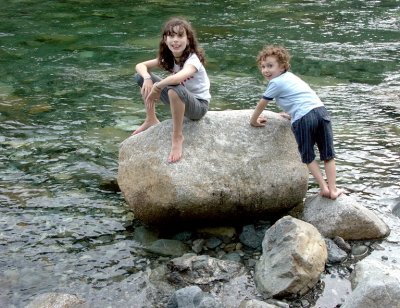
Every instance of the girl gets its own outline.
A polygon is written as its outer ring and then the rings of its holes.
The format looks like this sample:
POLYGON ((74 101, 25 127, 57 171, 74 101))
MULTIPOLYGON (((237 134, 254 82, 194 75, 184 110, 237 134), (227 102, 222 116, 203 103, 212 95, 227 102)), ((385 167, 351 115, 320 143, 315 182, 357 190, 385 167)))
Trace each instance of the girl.
POLYGON ((269 81, 268 85, 253 114, 250 121, 251 126, 262 127, 266 125, 266 118, 261 114, 267 105, 269 101, 275 99, 277 104, 286 112, 281 115, 291 120, 292 130, 295 136, 303 163, 306 164, 310 172, 314 176, 320 187, 320 195, 334 200, 345 191, 336 187, 336 177, 335 154, 333 143, 333 135, 330 117, 324 105, 315 92, 305 82, 295 75, 288 71, 290 67, 290 56, 287 50, 281 46, 267 46, 258 54, 257 61, 262 75, 269 81), (320 154, 320 159, 324 161, 325 171, 327 178, 327 183, 324 179, 318 164, 315 160, 314 144, 317 144, 320 154))
POLYGON ((175 17, 165 23, 162 34, 157 58, 140 63, 136 65, 137 74, 135 76, 137 82, 141 88, 141 94, 143 98, 146 110, 146 118, 143 124, 131 134, 135 135, 160 122, 155 114, 155 101, 159 99, 164 103, 170 105, 173 123, 172 142, 171 150, 168 158, 168 162, 173 163, 181 159, 182 155, 184 137, 182 132, 184 116, 192 120, 197 120, 201 118, 206 114, 211 96, 209 90, 210 86, 210 82, 204 67, 205 61, 205 56, 203 51, 198 44, 195 32, 189 23, 184 19, 175 17), (169 76, 163 79, 152 73, 151 70, 158 67, 171 73, 169 76))

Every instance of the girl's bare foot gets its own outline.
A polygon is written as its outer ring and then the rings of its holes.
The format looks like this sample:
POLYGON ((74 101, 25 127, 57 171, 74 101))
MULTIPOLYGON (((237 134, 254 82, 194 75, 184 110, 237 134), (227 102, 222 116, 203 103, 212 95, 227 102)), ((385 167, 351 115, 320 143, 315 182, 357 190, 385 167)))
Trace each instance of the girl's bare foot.
POLYGON ((182 156, 183 143, 184 139, 183 135, 179 135, 181 136, 173 136, 172 139, 172 145, 170 153, 168 158, 168 162, 170 163, 174 163, 180 160, 182 156))
POLYGON ((138 128, 133 132, 132 133, 131 135, 135 135, 142 132, 146 130, 152 126, 156 125, 157 124, 161 122, 157 119, 158 120, 147 120, 138 128))
POLYGON ((341 189, 335 189, 334 191, 330 191, 330 193, 329 198, 333 200, 337 199, 339 196, 345 192, 345 190, 341 189))

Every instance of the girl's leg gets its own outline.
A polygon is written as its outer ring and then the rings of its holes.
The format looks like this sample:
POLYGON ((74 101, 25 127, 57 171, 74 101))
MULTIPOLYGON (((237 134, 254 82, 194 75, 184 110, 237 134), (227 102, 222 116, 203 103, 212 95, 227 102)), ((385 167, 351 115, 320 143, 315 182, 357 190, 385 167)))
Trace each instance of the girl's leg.
POLYGON ((168 93, 173 123, 172 142, 171 150, 168 158, 168 162, 172 163, 176 162, 180 160, 182 156, 184 136, 183 135, 183 125, 185 110, 185 104, 174 90, 169 90, 168 93))
POLYGON ((345 191, 342 189, 338 189, 336 186, 336 168, 335 161, 336 160, 332 159, 330 160, 324 161, 325 169, 326 174, 328 183, 329 191, 329 197, 334 200, 345 191))
POLYGON ((318 164, 314 159, 311 163, 307 164, 307 166, 310 172, 313 176, 317 182, 320 188, 320 195, 324 197, 330 198, 330 191, 328 186, 323 177, 322 173, 318 164))
POLYGON ((155 109, 155 105, 154 103, 153 107, 148 109, 146 106, 146 116, 145 120, 142 125, 137 128, 132 134, 133 135, 135 135, 146 130, 152 126, 157 124, 160 122, 157 117, 156 114, 155 109))
MULTIPOLYGON (((157 124, 160 122, 157 117, 156 114, 155 109, 155 105, 154 103, 152 108, 148 108, 145 103, 146 111, 146 116, 145 120, 142 125, 133 132, 132 135, 135 135, 146 130, 152 126, 157 124)), ((136 74, 135 77, 136 81, 141 88, 142 86, 144 81, 142 77, 138 74, 136 74)), ((160 80, 161 79, 157 76, 152 74, 151 75, 153 82, 160 80)))

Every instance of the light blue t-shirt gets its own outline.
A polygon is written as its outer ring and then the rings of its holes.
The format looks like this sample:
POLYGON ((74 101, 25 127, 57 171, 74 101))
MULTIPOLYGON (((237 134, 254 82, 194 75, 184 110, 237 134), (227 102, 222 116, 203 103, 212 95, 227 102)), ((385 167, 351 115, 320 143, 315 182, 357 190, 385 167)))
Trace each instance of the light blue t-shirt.
POLYGON ((322 102, 315 92, 311 89, 309 85, 291 72, 286 72, 269 81, 266 90, 263 95, 263 98, 267 100, 275 100, 278 106, 291 116, 291 123, 293 123, 313 109, 322 106, 324 106, 322 102))

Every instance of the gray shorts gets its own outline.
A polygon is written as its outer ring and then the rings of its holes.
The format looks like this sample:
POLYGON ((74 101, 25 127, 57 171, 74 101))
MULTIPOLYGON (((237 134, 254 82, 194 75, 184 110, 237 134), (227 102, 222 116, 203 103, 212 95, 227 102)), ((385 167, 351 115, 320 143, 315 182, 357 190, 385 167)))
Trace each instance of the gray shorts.
MULTIPOLYGON (((170 89, 175 91, 184 103, 185 105, 185 116, 192 120, 199 120, 205 115, 208 110, 208 106, 209 104, 207 100, 197 99, 199 98, 194 97, 192 93, 187 90, 187 88, 182 85, 176 85, 174 86, 168 86, 164 88, 161 92, 160 100, 165 104, 170 104, 168 93, 170 89)), ((139 86, 142 87, 144 80, 141 75, 135 73, 135 79, 139 86)), ((150 72, 151 78, 154 83, 163 80, 160 77, 150 72)))
POLYGON ((324 106, 312 110, 292 124, 292 130, 295 136, 303 163, 308 164, 312 162, 316 157, 314 149, 314 145, 316 144, 320 153, 320 160, 327 161, 332 159, 335 157, 335 153, 333 143, 333 134, 330 116, 324 106))

